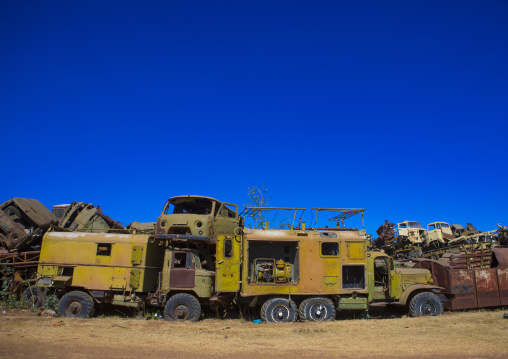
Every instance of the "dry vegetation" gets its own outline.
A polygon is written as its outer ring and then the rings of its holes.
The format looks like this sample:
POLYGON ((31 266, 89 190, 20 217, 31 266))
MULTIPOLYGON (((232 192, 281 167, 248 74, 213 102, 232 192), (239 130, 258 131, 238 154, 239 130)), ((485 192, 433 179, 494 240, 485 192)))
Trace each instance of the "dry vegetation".
POLYGON ((412 318, 400 317, 393 319, 345 320, 326 323, 262 324, 245 323, 239 320, 218 320, 208 319, 195 323, 172 323, 161 320, 141 320, 110 317, 84 320, 40 317, 29 311, 2 309, 8 313, 0 313, 0 357, 87 358, 91 357, 112 358, 136 357, 141 358, 198 358, 208 357, 231 358, 260 358, 267 357, 288 358, 305 357, 376 358, 399 357, 442 357, 461 358, 466 357, 505 358, 508 347, 508 320, 503 318, 503 311, 474 311, 459 313, 448 313, 443 316, 431 318, 412 318))

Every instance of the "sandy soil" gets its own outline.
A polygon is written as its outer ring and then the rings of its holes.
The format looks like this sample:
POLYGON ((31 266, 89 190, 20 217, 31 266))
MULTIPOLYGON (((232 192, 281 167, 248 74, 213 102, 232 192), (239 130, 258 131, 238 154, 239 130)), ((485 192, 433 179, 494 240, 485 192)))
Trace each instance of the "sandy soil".
POLYGON ((508 320, 503 318, 503 311, 474 311, 459 313, 448 313, 444 316, 428 318, 408 318, 399 316, 393 319, 341 320, 328 323, 260 324, 236 320, 224 320, 208 319, 195 323, 173 323, 160 320, 141 320, 113 317, 82 320, 38 316, 27 310, 0 309, 0 357, 53 358, 206 358, 210 357, 247 359, 268 357, 287 358, 305 357, 314 358, 338 357, 343 358, 363 357, 376 358, 401 357, 408 358, 437 357, 460 358, 470 357, 493 358, 506 358, 508 349, 508 320))

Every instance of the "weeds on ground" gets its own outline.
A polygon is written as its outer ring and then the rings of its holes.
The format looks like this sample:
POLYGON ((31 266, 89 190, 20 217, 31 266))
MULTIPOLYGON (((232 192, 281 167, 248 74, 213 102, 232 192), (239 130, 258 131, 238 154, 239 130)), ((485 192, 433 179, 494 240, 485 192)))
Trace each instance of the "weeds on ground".
MULTIPOLYGON (((0 299, 4 304, 6 306, 10 308, 19 308, 26 307, 26 304, 20 296, 24 289, 29 287, 35 276, 35 273, 30 277, 25 279, 21 278, 19 284, 15 286, 15 290, 12 289, 12 286, 15 281, 16 277, 16 271, 14 268, 4 265, 2 269, 3 273, 2 283, 0 293, 0 299)), ((33 306, 30 310, 34 310, 33 306)))
POLYGON ((144 318, 147 320, 154 320, 161 319, 163 318, 162 311, 159 309, 154 308, 150 308, 144 311, 144 318))
POLYGON ((14 280, 15 272, 14 268, 4 266, 3 268, 4 276, 2 282, 2 287, 0 293, 0 298, 4 305, 10 308, 19 307, 21 303, 20 302, 16 294, 10 291, 10 285, 14 280))
POLYGON ((49 294, 51 295, 47 295, 45 300, 43 304, 43 308, 46 309, 57 311, 59 302, 59 300, 56 294, 49 294))

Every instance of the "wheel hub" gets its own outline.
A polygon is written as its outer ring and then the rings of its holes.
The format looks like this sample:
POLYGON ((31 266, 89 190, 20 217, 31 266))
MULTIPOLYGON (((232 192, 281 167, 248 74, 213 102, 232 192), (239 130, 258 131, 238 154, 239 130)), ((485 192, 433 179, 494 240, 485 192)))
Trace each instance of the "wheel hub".
POLYGON ((67 310, 70 314, 75 316, 80 314, 81 310, 82 310, 82 306, 80 302, 75 301, 70 303, 67 310))
POLYGON ((275 308, 274 308, 272 313, 274 314, 272 316, 275 322, 283 321, 287 321, 289 317, 289 310, 287 307, 283 306, 279 306, 275 308))
POLYGON ((435 306, 431 303, 429 302, 425 302, 427 303, 423 303, 421 307, 421 313, 426 316, 430 315, 434 315, 436 314, 436 310, 435 306))
POLYGON ((180 305, 176 307, 174 311, 175 315, 178 319, 184 319, 188 316, 189 312, 187 307, 184 305, 180 305))
POLYGON ((310 316, 313 320, 318 321, 325 320, 325 319, 327 316, 327 309, 321 304, 314 304, 310 309, 310 316))

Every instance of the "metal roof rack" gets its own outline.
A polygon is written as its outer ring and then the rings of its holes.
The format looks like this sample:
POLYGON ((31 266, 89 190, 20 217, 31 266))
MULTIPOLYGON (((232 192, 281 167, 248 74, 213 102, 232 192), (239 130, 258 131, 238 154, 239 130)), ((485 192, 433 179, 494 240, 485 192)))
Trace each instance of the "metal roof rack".
POLYGON ((349 218, 360 213, 361 213, 362 217, 362 229, 364 229, 364 213, 365 209, 345 208, 311 208, 311 211, 315 211, 315 228, 317 228, 317 212, 323 211, 338 212, 337 215, 329 219, 329 221, 334 221, 339 223, 342 229, 344 220, 349 218))

